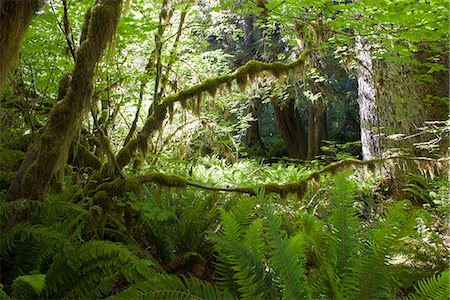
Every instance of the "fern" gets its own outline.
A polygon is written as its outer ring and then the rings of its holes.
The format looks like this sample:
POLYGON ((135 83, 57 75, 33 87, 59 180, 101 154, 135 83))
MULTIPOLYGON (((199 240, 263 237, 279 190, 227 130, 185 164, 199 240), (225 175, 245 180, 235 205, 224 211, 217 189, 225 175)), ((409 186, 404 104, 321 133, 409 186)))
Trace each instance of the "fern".
POLYGON ((281 220, 276 217, 273 211, 268 204, 264 204, 264 214, 266 217, 265 224, 270 251, 270 260, 277 273, 280 277, 283 293, 283 298, 288 299, 299 299, 306 298, 309 294, 305 281, 303 261, 302 255, 299 252, 295 253, 293 247, 289 247, 289 244, 286 240, 286 236, 281 229, 281 220))
POLYGON ((336 268, 338 276, 341 275, 346 267, 349 260, 358 249, 357 230, 359 226, 358 220, 355 216, 356 213, 353 207, 355 186, 348 178, 348 174, 344 173, 337 174, 335 181, 335 186, 332 191, 331 195, 332 207, 332 213, 329 219, 333 231, 333 235, 336 239, 335 248, 336 261, 337 265, 336 268))
POLYGON ((77 249, 68 249, 59 254, 54 260, 47 273, 47 278, 49 289, 48 296, 58 297, 60 291, 66 291, 65 296, 77 298, 84 297, 101 298, 110 295, 118 283, 123 280, 126 283, 131 284, 140 280, 145 280, 157 275, 153 267, 157 265, 154 261, 147 259, 142 259, 138 257, 124 245, 122 244, 99 240, 92 240, 83 244, 77 249), (66 270, 62 273, 60 270, 66 270))
POLYGON ((15 298, 34 298, 39 297, 42 292, 46 286, 45 274, 33 274, 31 275, 25 275, 17 277, 12 284, 13 292, 15 298))
POLYGON ((261 219, 257 219, 251 222, 254 213, 255 199, 249 198, 239 203, 229 211, 222 210, 222 221, 221 232, 211 237, 216 243, 214 247, 218 253, 218 261, 215 268, 220 276, 220 282, 226 287, 233 291, 238 290, 241 299, 252 299, 274 294, 271 275, 267 271, 262 256, 264 249, 264 242, 262 237, 263 231, 263 223, 261 219))
POLYGON ((450 293, 449 283, 450 281, 449 270, 448 270, 429 278, 425 278, 418 282, 415 288, 415 292, 407 297, 408 300, 448 300, 450 293))
POLYGON ((145 281, 138 282, 127 289, 109 298, 114 300, 123 299, 175 299, 179 300, 188 299, 194 299, 199 300, 203 299, 207 300, 222 299, 233 299, 232 295, 225 291, 221 291, 219 288, 212 284, 193 277, 179 277, 172 275, 160 275, 162 276, 145 281))

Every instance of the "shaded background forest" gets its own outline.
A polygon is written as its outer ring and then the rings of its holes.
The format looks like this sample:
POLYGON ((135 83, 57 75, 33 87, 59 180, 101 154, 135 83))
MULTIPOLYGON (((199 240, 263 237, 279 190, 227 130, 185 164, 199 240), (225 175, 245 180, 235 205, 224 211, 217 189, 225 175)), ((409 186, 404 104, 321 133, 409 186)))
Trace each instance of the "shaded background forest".
POLYGON ((2 204, 2 283, 7 294, 18 298, 117 297, 186 297, 289 298, 355 298, 446 297, 448 238, 447 160, 449 125, 448 4, 443 1, 202 1, 139 1, 1 0, 0 5, 1 100, 0 115, 0 184, 2 204), (418 288, 418 280, 429 277, 428 285, 418 288))

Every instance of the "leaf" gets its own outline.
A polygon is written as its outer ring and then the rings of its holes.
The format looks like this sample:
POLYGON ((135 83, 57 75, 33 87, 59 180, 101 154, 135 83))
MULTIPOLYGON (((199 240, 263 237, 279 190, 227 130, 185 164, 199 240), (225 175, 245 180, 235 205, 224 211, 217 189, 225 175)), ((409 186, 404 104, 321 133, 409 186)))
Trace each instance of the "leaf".
POLYGON ((31 275, 23 275, 18 277, 14 280, 13 285, 14 294, 17 295, 21 295, 24 285, 22 284, 25 284, 32 288, 33 291, 39 296, 41 293, 46 287, 46 274, 33 274, 31 275))

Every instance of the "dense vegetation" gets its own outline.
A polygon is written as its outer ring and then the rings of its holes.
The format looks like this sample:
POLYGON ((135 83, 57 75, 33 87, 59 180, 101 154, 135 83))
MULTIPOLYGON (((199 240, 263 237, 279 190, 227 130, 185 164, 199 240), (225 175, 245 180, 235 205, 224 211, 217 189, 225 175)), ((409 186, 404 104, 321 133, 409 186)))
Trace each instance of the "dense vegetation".
POLYGON ((0 0, 0 299, 333 299, 449 299, 450 214, 448 196, 449 142, 448 3, 444 1, 356 1, 260 0, 256 1, 174 0, 0 0))

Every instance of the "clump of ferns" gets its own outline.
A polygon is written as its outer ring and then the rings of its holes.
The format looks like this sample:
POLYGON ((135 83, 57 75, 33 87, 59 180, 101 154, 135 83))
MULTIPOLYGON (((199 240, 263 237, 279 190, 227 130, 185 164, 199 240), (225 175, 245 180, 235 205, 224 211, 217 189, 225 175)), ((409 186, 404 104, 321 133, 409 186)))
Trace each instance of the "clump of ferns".
POLYGON ((212 247, 207 238, 207 233, 217 226, 218 208, 225 204, 224 199, 216 192, 206 192, 193 189, 184 189, 182 190, 156 187, 147 194, 145 201, 146 212, 141 223, 143 239, 147 245, 147 249, 164 267, 167 272, 174 273, 193 273, 202 278, 208 278, 211 271, 209 265, 212 258, 212 247))
POLYGON ((398 298, 408 294, 412 298, 418 295, 433 295, 444 299, 448 293, 448 285, 444 284, 449 272, 434 269, 427 273, 417 269, 404 261, 414 261, 414 256, 409 253, 407 259, 400 260, 407 240, 417 234, 414 228, 417 212, 407 200, 396 202, 386 209, 381 217, 373 223, 368 223, 358 217, 354 204, 355 187, 346 174, 339 174, 335 180, 335 186, 330 194, 331 210, 322 220, 311 214, 300 212, 298 218, 298 230, 289 235, 282 225, 281 216, 270 202, 270 198, 259 193, 257 198, 253 197, 240 202, 230 210, 221 210, 221 229, 211 236, 217 255, 216 269, 219 284, 230 290, 236 296, 243 299, 264 298, 288 298, 303 299, 312 298, 349 299, 398 298))
POLYGON ((100 207, 91 204, 87 198, 81 203, 73 203, 66 201, 59 201, 56 196, 41 202, 26 200, 19 200, 7 203, 2 200, 0 204, 2 232, 0 239, 0 256, 2 271, 2 281, 6 284, 5 291, 17 298, 25 297, 32 298, 42 297, 47 298, 79 297, 98 298, 108 296, 116 290, 133 283, 137 280, 149 278, 160 269, 157 263, 153 262, 144 251, 136 251, 137 247, 130 247, 120 243, 92 239, 88 226, 97 215, 100 207), (33 288, 30 293, 35 290, 35 296, 21 294, 21 285, 30 283, 33 288), (20 218, 25 212, 26 218, 20 218), (138 257, 135 252, 139 253, 138 257))

